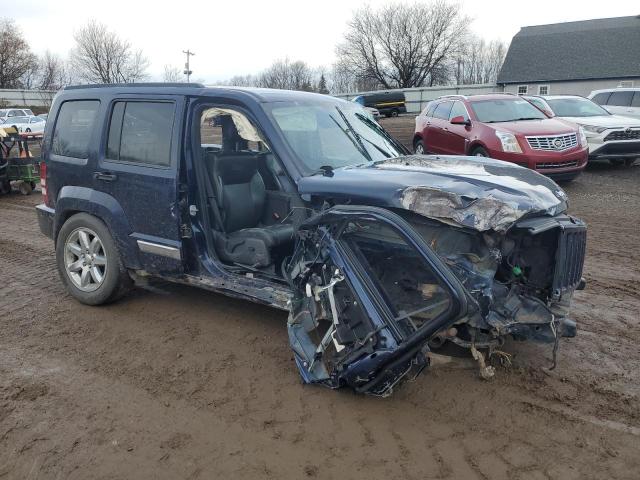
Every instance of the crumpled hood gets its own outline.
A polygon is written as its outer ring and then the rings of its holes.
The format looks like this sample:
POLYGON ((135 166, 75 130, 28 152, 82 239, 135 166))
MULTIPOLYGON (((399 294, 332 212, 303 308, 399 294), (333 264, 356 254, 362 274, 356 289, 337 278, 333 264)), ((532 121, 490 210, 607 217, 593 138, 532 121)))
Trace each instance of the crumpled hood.
POLYGON ((337 203, 349 203, 406 209, 427 217, 458 226, 462 226, 481 231, 494 230, 499 232, 508 230, 517 220, 526 215, 556 215, 565 211, 567 207, 567 196, 553 181, 531 170, 506 162, 478 157, 413 155, 389 159, 358 167, 347 167, 335 169, 332 176, 315 175, 301 179, 298 184, 300 194, 332 199, 337 203))

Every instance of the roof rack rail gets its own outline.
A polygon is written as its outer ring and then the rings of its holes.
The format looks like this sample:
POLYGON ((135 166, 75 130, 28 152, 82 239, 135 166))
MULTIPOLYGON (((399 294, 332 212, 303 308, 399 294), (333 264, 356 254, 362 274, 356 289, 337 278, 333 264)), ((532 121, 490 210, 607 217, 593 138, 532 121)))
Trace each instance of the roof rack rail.
POLYGON ((467 99, 467 97, 466 95, 458 94, 446 94, 448 95, 443 95, 437 98, 458 98, 467 99))
POLYGON ((100 84, 95 84, 75 85, 65 86, 63 90, 69 90, 93 88, 127 87, 138 88, 152 87, 157 88, 205 88, 204 84, 198 83, 168 82, 143 82, 141 83, 122 83, 100 84))

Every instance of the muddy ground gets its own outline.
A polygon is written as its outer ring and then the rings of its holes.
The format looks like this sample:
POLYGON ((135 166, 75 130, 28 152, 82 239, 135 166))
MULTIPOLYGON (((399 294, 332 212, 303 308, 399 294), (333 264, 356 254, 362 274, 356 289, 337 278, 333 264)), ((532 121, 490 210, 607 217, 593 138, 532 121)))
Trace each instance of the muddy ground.
MULTIPOLYGON (((594 165, 566 189, 571 201, 570 211, 589 222, 589 241, 586 268, 587 289, 576 294, 574 313, 579 326, 578 337, 561 341, 558 368, 548 372, 552 348, 509 343, 505 349, 514 355, 512 368, 498 367, 496 378, 486 383, 465 362, 440 363, 389 398, 378 399, 301 384, 287 342, 284 312, 187 287, 165 286, 154 291, 139 290, 114 305, 96 308, 80 305, 65 293, 55 271, 52 242, 39 234, 33 207, 41 195, 0 197, 0 479, 170 478, 381 479, 640 479, 640 186, 640 165, 629 168, 594 165)), ((412 126, 410 118, 385 122, 397 134, 406 136, 412 126)))

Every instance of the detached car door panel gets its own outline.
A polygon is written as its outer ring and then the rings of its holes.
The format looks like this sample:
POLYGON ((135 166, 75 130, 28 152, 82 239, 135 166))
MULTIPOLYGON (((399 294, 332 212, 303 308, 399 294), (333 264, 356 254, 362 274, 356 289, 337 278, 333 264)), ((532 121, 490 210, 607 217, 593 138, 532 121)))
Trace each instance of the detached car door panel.
POLYGON ((150 273, 178 273, 182 271, 182 249, 180 229, 181 212, 179 200, 178 179, 179 136, 182 101, 181 97, 159 96, 146 100, 120 98, 112 102, 109 112, 108 129, 105 133, 106 147, 94 175, 94 189, 110 194, 119 202, 132 229, 131 235, 138 247, 143 268, 150 273))
POLYGON ((288 327, 290 341, 299 370, 306 383, 322 383, 332 388, 348 385, 359 392, 384 396, 390 394, 397 383, 411 375, 417 375, 426 365, 426 342, 435 334, 455 322, 466 310, 465 293, 459 282, 423 240, 402 218, 387 210, 371 207, 340 206, 332 208, 312 218, 300 227, 297 247, 286 270, 294 294, 288 327))

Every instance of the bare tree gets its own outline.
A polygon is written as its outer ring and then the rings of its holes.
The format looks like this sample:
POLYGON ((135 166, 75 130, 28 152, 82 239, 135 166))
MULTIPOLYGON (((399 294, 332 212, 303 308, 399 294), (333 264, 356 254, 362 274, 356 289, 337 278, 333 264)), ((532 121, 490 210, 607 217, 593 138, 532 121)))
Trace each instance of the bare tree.
POLYGON ((282 60, 278 60, 260 75, 258 82, 259 86, 269 88, 312 91, 314 74, 312 69, 303 61, 296 61, 292 62, 287 59, 282 60))
POLYGON ((437 0, 430 4, 391 4, 375 10, 366 7, 356 11, 348 26, 344 41, 337 49, 338 58, 340 63, 348 66, 353 74, 360 79, 374 80, 383 88, 410 88, 435 83, 436 74, 449 57, 455 54, 461 47, 467 31, 468 19, 460 13, 458 4, 446 4, 444 0, 437 0))
POLYGON ((47 50, 39 59, 39 65, 37 87, 43 90, 58 90, 63 87, 72 83, 72 78, 70 70, 62 58, 47 50))
POLYGON ((146 71, 149 64, 148 60, 144 57, 141 50, 133 50, 129 42, 120 38, 116 33, 109 31, 105 25, 92 20, 88 24, 79 30, 74 36, 76 46, 71 53, 71 61, 79 76, 82 80, 92 83, 129 83, 142 80, 147 77, 146 71))
POLYGON ((176 83, 181 81, 183 77, 182 71, 177 67, 169 65, 165 65, 164 68, 163 81, 170 83, 176 83))
POLYGON ((469 84, 494 83, 504 60, 507 51, 507 47, 505 43, 496 40, 487 42, 472 35, 465 43, 465 48, 459 52, 453 62, 454 77, 457 84, 469 84))
POLYGON ((60 57, 48 51, 47 51, 38 59, 38 65, 37 80, 34 86, 39 89, 39 95, 45 107, 50 108, 52 102, 56 92, 65 86, 73 83, 73 79, 71 75, 71 71, 64 60, 60 57))
POLYGON ((0 88, 25 88, 24 82, 32 83, 37 70, 37 58, 31 51, 21 32, 12 20, 8 19, 0 19, 0 88))

